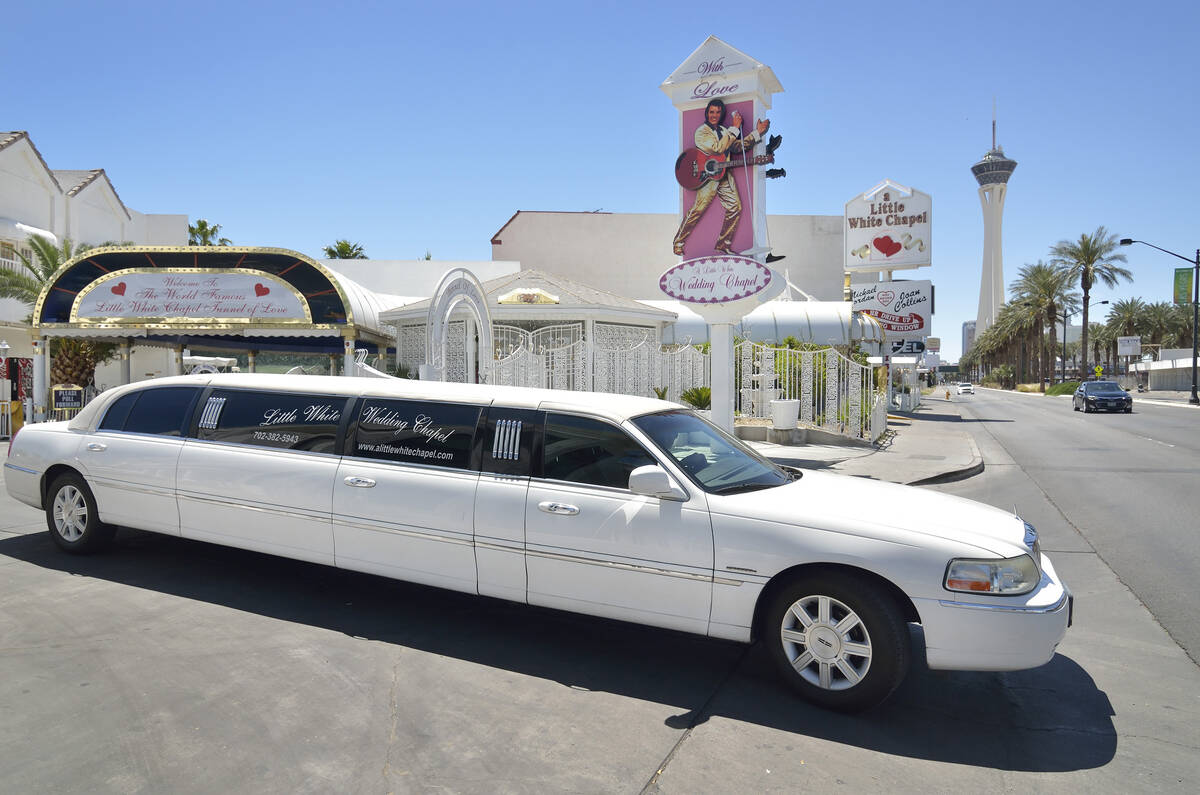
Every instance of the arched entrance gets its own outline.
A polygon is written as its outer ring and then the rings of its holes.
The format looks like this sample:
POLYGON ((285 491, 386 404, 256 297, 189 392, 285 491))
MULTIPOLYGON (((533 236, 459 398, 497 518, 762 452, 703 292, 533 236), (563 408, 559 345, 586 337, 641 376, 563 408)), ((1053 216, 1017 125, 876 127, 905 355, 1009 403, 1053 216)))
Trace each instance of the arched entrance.
POLYGON ((465 369, 466 381, 474 381, 476 372, 485 380, 490 368, 474 366, 479 356, 485 356, 489 364, 493 353, 492 323, 485 292, 475 275, 465 268, 453 268, 444 275, 431 298, 426 321, 426 353, 428 361, 420 366, 420 377, 424 380, 444 380, 447 370, 447 337, 453 312, 463 303, 472 315, 465 329, 466 339, 465 352, 468 360, 465 369), (472 343, 477 333, 478 347, 472 343))

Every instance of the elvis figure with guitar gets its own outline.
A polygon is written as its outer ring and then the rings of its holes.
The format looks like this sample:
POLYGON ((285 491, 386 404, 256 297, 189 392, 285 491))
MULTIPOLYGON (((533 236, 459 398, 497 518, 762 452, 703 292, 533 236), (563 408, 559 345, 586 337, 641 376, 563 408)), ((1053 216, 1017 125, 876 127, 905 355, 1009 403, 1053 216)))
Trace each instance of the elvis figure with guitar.
POLYGON ((757 158, 746 161, 730 156, 751 150, 769 130, 769 120, 758 119, 755 129, 743 137, 741 128, 743 120, 739 112, 734 109, 728 126, 724 125, 726 109, 722 99, 712 99, 705 108, 705 122, 698 127, 694 136, 696 148, 685 151, 676 162, 676 175, 682 186, 697 190, 694 203, 683 219, 673 242, 674 254, 683 255, 686 242, 714 198, 718 198, 726 214, 714 247, 716 253, 732 254, 731 245, 741 214, 742 206, 734 180, 733 167, 771 161, 757 158))

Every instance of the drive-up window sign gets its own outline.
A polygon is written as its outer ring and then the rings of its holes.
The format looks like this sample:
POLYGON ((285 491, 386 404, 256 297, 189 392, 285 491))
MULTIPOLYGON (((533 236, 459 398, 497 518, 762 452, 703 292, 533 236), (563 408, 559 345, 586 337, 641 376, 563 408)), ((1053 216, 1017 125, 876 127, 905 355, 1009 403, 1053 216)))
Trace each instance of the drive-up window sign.
POLYGON ((851 285, 853 309, 872 316, 878 321, 886 333, 888 341, 923 341, 929 332, 932 309, 932 282, 927 280, 857 283, 851 285))

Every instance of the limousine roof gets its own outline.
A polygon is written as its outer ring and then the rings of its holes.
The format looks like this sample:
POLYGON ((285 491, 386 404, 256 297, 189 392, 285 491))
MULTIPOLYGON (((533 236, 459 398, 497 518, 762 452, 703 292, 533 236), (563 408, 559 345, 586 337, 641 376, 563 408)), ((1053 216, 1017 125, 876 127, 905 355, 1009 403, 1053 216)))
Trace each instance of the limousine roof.
POLYGON ((421 399, 451 402, 469 402, 518 408, 582 411, 620 421, 636 416, 680 407, 674 403, 646 397, 616 394, 477 384, 454 383, 393 378, 388 379, 357 377, 235 373, 219 373, 158 378, 112 388, 100 394, 70 421, 69 427, 75 430, 89 430, 95 426, 104 409, 112 400, 132 390, 178 385, 210 386, 229 388, 250 388, 282 392, 421 399))

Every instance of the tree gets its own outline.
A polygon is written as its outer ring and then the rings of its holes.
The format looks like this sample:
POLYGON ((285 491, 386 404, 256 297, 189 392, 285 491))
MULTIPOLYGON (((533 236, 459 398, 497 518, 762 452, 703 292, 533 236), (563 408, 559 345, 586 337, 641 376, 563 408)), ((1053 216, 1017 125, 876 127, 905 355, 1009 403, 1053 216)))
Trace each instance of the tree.
POLYGON ((1098 280, 1110 288, 1116 287, 1120 279, 1133 281, 1130 271, 1115 264, 1127 262, 1123 253, 1114 253, 1119 247, 1118 235, 1108 233, 1104 226, 1099 226, 1092 235, 1082 234, 1077 242, 1062 240, 1050 249, 1050 264, 1068 268, 1071 286, 1078 282, 1082 292, 1082 353, 1081 372, 1087 369, 1087 350, 1089 323, 1089 311, 1088 304, 1091 289, 1098 280))
POLYGON ((195 224, 189 224, 189 246, 229 246, 233 243, 228 238, 220 237, 221 224, 210 224, 206 219, 198 219, 195 224))
POLYGON ((332 246, 325 246, 323 249, 326 259, 368 259, 361 244, 351 242, 343 239, 337 239, 332 246))
MULTIPOLYGON (((11 298, 24 303, 32 310, 44 286, 66 262, 94 247, 84 244, 74 248, 69 239, 64 239, 61 246, 56 246, 46 238, 34 235, 27 240, 34 255, 32 262, 24 253, 16 253, 25 272, 0 269, 0 298, 11 298)), ((96 364, 111 358, 115 350, 113 343, 99 343, 88 339, 59 337, 52 340, 50 351, 52 364, 50 375, 51 384, 73 384, 87 386, 93 383, 96 364)))
MULTIPOLYGON (((1012 303, 1020 303, 1033 310, 1041 319, 1041 327, 1048 330, 1049 352, 1056 348, 1056 322, 1062 310, 1074 310, 1078 304, 1078 295, 1070 289, 1073 285, 1069 269, 1061 265, 1047 264, 1039 260, 1035 265, 1023 265, 1019 271, 1018 278, 1009 288, 1015 294, 1012 303)), ((1047 346, 1043 338, 1042 350, 1041 391, 1045 391, 1046 380, 1052 374, 1053 353, 1047 354, 1047 346)))

